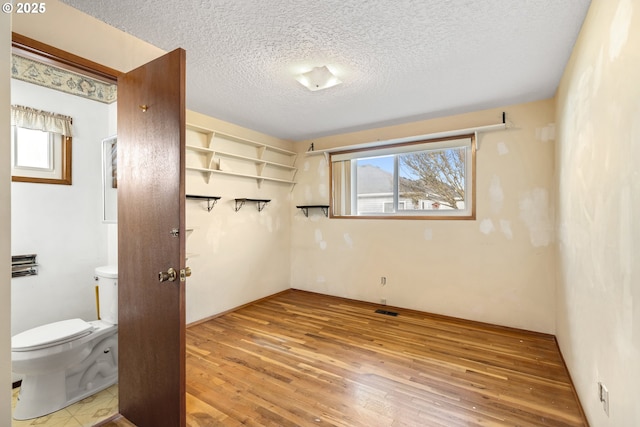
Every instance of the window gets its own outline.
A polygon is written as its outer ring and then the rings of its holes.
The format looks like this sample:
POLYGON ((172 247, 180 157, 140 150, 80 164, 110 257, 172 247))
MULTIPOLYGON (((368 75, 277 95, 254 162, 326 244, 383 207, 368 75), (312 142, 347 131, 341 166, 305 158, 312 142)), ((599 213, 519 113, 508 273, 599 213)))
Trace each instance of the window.
POLYGON ((331 217, 368 218, 445 219, 475 219, 474 190, 475 158, 474 135, 464 136, 343 151, 331 154, 331 217))
POLYGON ((12 181, 71 185, 71 121, 69 117, 44 112, 25 107, 12 106, 12 130, 11 134, 12 160, 12 181))
POLYGON ((14 150, 13 163, 13 167, 17 169, 37 170, 39 171, 50 172, 54 169, 53 142, 53 133, 23 128, 14 126, 13 144, 14 150))

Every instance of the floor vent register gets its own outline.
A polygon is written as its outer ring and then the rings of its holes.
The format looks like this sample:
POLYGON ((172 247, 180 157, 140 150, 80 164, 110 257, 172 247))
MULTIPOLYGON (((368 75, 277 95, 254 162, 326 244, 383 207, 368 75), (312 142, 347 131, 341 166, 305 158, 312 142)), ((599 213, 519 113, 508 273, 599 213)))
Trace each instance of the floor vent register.
POLYGON ((398 316, 398 314, 397 312, 389 311, 390 310, 377 309, 375 312, 375 313, 382 314, 390 316, 398 316))

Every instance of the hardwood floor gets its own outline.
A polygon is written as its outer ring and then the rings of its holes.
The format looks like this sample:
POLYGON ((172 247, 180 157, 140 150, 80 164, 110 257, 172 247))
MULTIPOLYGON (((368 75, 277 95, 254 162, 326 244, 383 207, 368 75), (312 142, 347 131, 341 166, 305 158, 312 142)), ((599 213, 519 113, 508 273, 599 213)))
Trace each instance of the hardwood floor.
POLYGON ((192 427, 211 426, 340 426, 350 427, 399 426, 587 426, 568 374, 552 336, 487 325, 399 309, 397 317, 374 313, 379 306, 293 290, 187 329, 187 424, 192 427))
MULTIPOLYGON (((188 427, 241 426, 432 427, 518 426, 523 427, 556 426, 588 426, 553 336, 533 333, 400 309, 384 308, 399 313, 396 317, 375 313, 376 305, 292 290, 187 329, 187 423, 188 427)), ((113 421, 109 427, 130 426, 113 421)))

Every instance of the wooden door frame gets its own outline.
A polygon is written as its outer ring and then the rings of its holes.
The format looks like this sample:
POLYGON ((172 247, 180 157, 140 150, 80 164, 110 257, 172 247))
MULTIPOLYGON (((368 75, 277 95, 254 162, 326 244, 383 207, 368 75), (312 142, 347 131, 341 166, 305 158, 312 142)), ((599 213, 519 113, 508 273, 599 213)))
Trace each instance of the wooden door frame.
MULTIPOLYGON (((73 69, 87 75, 110 83, 117 84, 119 77, 125 73, 111 68, 71 53, 14 32, 12 32, 12 52, 19 53, 45 63, 60 67, 73 69)), ((120 414, 103 421, 106 422, 113 419, 122 418, 120 414)))
POLYGON ((12 31, 12 50, 17 50, 33 57, 37 58, 38 61, 58 66, 69 66, 90 76, 116 84, 118 78, 122 72, 97 63, 63 50, 54 47, 22 35, 12 31))

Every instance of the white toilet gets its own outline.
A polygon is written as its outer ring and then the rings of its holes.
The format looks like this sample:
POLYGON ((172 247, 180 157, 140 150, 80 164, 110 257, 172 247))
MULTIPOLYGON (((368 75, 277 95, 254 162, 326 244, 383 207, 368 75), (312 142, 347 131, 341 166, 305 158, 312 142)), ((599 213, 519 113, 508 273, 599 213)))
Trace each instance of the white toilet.
POLYGON ((80 319, 69 319, 37 327, 18 334, 12 337, 12 372, 22 375, 22 383, 13 417, 17 420, 36 418, 56 411, 98 392, 116 383, 118 378, 117 305, 117 266, 96 267, 95 273, 99 288, 100 320, 86 322, 80 319))

